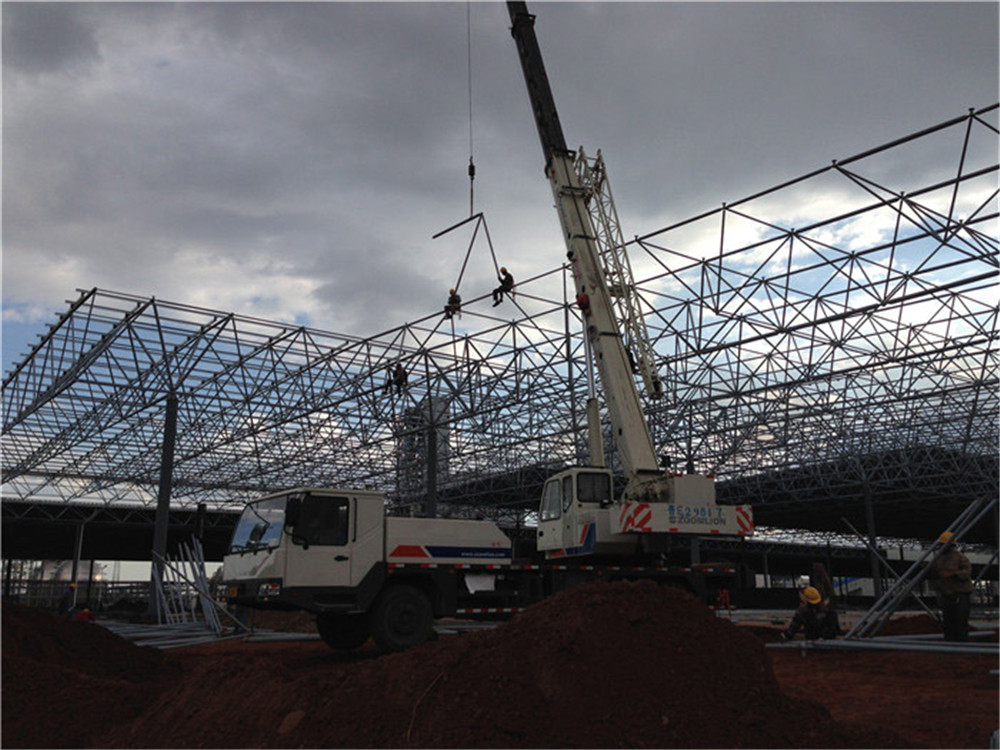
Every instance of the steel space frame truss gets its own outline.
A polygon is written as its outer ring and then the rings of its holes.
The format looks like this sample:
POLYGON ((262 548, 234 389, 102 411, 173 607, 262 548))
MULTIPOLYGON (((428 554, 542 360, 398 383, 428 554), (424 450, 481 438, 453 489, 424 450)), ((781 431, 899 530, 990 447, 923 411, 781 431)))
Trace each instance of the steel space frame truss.
MULTIPOLYGON (((833 497, 905 484, 923 501, 968 494, 995 493, 997 484, 997 105, 991 105, 628 242, 636 284, 666 395, 647 410, 659 452, 719 477, 722 493, 757 505, 833 497), (902 162, 910 167, 903 186, 896 171, 902 162), (916 455, 936 457, 933 472, 916 455)), ((585 457, 585 354, 568 271, 562 266, 519 282, 515 295, 498 309, 488 306, 488 294, 465 303, 462 317, 447 321, 438 313, 367 338, 356 337, 98 289, 84 290, 3 382, 3 496, 36 501, 155 505, 164 438, 165 402, 174 394, 179 405, 172 496, 174 506, 232 507, 261 492, 297 485, 364 486, 384 490, 399 509, 425 501, 428 483, 446 506, 520 522, 533 510, 537 488, 549 472, 585 457), (388 372, 399 361, 410 374, 405 389, 387 387, 388 372), (436 457, 429 471, 426 446, 437 444, 436 457)), ((609 460, 615 465, 613 441, 606 439, 609 460)))

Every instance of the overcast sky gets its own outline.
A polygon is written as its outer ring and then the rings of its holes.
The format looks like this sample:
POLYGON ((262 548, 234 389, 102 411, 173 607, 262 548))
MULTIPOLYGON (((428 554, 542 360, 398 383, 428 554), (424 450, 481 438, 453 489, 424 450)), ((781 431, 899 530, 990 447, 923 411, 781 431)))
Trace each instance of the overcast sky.
MULTIPOLYGON (((471 20, 472 149, 477 167, 475 210, 484 212, 499 260, 522 278, 558 265, 564 252, 506 10, 502 3, 3 3, 3 370, 6 374, 79 289, 93 286, 358 335, 374 333, 440 309, 460 270, 468 238, 431 236, 469 215, 470 138, 467 15, 471 20)), ((533 3, 537 33, 569 146, 604 150, 626 237, 651 231, 998 99, 998 3, 533 3)), ((488 292, 495 282, 488 250, 476 249, 461 288, 467 298, 488 292)))

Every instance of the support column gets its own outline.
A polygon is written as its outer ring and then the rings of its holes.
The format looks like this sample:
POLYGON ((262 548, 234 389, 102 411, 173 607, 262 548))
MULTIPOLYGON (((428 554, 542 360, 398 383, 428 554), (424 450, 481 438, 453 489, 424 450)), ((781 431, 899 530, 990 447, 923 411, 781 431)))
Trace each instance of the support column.
POLYGON ((153 549, 151 574, 150 599, 148 612, 151 618, 160 623, 163 614, 160 610, 160 603, 156 593, 158 586, 162 586, 163 576, 163 567, 160 561, 166 555, 170 500, 171 496, 174 454, 177 426, 178 402, 176 393, 170 393, 166 401, 164 435, 159 482, 157 507, 155 516, 153 549))
POLYGON ((427 493, 424 510, 425 517, 434 519, 437 515, 438 485, 438 460, 436 420, 433 413, 433 403, 429 409, 431 418, 426 435, 427 459, 427 493))
POLYGON ((874 596, 876 601, 881 598, 884 592, 878 558, 874 510, 870 487, 866 481, 864 492, 864 502, 869 543, 869 553, 872 575, 874 596))
POLYGON ((207 507, 205 503, 201 502, 197 506, 195 522, 195 529, 194 534, 197 539, 202 542, 204 541, 204 534, 205 522, 207 511, 207 507))
POLYGON ((3 595, 5 599, 9 600, 11 596, 12 582, 13 559, 6 559, 6 565, 4 583, 4 591, 3 595))
POLYGON ((95 563, 92 558, 89 562, 88 582, 85 605, 89 608, 93 608, 92 593, 94 581, 94 567, 95 563))
POLYGON ((83 537, 85 522, 80 522, 76 527, 75 533, 74 554, 72 564, 71 581, 73 594, 71 603, 74 608, 77 604, 79 595, 78 569, 82 554, 83 537))

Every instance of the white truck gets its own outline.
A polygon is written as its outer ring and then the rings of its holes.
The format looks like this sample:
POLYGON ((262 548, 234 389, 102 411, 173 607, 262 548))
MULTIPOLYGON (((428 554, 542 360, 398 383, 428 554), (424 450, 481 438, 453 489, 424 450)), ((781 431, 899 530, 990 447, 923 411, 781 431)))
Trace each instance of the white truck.
POLYGON ((508 538, 491 522, 385 517, 385 499, 371 492, 310 488, 274 494, 246 507, 223 565, 230 601, 248 606, 304 609, 316 613, 319 632, 325 641, 336 648, 356 648, 371 634, 382 647, 392 649, 413 645, 430 635, 433 617, 507 614, 564 588, 592 578, 650 578, 683 586, 702 596, 731 586, 735 570, 726 566, 669 567, 662 565, 674 534, 745 536, 753 532, 751 507, 717 505, 712 476, 665 472, 658 461, 635 382, 639 373, 651 398, 663 397, 622 246, 591 208, 614 213, 609 194, 603 194, 603 161, 593 169, 583 157, 567 149, 533 29, 534 20, 523 2, 507 4, 545 160, 545 167, 561 222, 589 348, 595 362, 626 481, 622 497, 614 497, 612 471, 605 468, 597 398, 592 389, 588 405, 590 465, 566 469, 547 480, 542 490, 534 558, 514 559, 508 538))

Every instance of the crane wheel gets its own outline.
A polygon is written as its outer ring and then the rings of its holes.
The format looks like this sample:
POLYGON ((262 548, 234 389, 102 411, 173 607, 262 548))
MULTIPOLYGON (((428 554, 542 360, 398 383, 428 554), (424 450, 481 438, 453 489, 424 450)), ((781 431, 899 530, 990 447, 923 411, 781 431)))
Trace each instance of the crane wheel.
POLYGON ((399 651, 427 640, 433 629, 433 611, 431 603, 425 593, 419 589, 408 585, 396 585, 386 590, 378 597, 372 610, 370 624, 372 634, 376 642, 384 651, 399 651))
POLYGON ((322 613, 317 615, 317 630, 322 640, 330 647, 337 650, 351 650, 361 647, 368 639, 370 634, 367 616, 363 614, 322 613))

